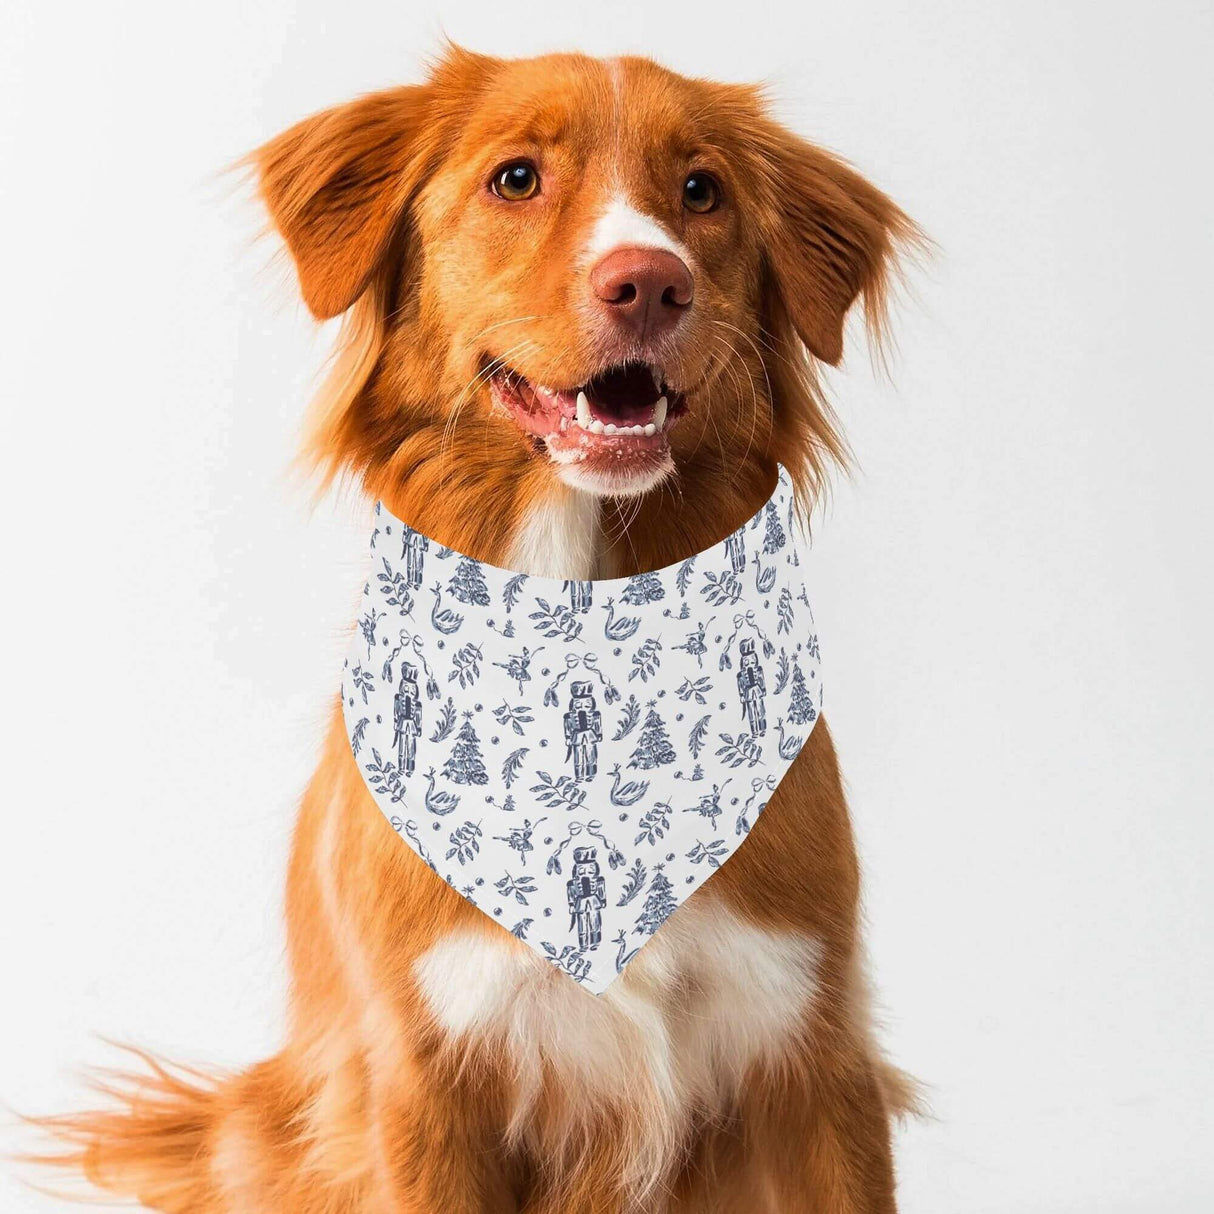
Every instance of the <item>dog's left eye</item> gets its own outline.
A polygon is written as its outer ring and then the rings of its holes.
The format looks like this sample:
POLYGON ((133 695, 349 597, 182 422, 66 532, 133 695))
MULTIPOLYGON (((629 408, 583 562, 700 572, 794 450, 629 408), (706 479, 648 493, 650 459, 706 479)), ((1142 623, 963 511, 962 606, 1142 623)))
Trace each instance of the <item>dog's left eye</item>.
POLYGON ((683 206, 696 213, 706 213, 715 209, 719 204, 720 192, 717 182, 711 175, 699 171, 688 176, 683 187, 683 206))
POLYGON ((538 192, 540 181, 538 173, 532 165, 526 162, 515 162, 504 167, 495 174, 491 186, 496 195, 508 201, 521 201, 532 197, 538 192))

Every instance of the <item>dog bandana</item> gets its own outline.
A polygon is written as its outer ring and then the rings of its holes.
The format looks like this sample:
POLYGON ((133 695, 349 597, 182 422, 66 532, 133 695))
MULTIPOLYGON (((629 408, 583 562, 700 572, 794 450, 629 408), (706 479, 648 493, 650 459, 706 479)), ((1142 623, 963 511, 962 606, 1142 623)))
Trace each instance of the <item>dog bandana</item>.
POLYGON ((343 709, 353 755, 375 800, 399 835, 437 875, 555 966, 596 994, 603 992, 677 907, 736 852, 813 728, 821 708, 819 649, 803 575, 804 536, 794 521, 792 483, 782 467, 773 496, 748 522, 717 544, 674 566, 621 579, 560 581, 496 568, 443 547, 376 505, 370 581, 343 675, 343 709))

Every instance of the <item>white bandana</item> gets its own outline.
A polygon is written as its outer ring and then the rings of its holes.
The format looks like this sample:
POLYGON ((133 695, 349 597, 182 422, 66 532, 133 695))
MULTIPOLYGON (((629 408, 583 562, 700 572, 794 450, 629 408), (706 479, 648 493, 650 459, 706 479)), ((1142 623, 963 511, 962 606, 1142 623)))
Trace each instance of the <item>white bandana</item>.
POLYGON ((351 748, 373 797, 398 834, 432 870, 493 919, 595 994, 603 992, 673 911, 737 850, 811 731, 821 708, 820 656, 800 559, 805 540, 794 522, 792 483, 782 467, 773 496, 749 521, 722 541, 675 566, 618 580, 562 581, 497 569, 434 543, 378 505, 371 543, 373 570, 343 676, 342 701, 351 748))

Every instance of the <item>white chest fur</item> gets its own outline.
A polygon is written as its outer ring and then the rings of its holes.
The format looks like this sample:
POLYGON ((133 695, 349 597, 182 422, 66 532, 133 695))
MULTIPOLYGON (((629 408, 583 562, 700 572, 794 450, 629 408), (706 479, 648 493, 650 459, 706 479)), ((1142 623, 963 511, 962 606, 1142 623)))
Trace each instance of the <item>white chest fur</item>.
POLYGON ((563 485, 555 485, 553 493, 537 500, 522 523, 506 562, 508 568, 543 577, 590 579, 598 576, 603 537, 600 520, 600 501, 594 496, 563 485))
POLYGON ((803 1026, 817 990, 819 945, 804 934, 768 931, 745 921, 706 891, 679 909, 608 990, 596 998, 505 934, 476 931, 449 935, 416 961, 415 974, 431 1014, 452 1040, 479 1043, 498 1051, 517 1081, 513 1134, 527 1140, 531 1117, 547 1077, 557 1080, 564 1097, 565 1135, 589 1132, 605 1108, 628 1109, 634 1137, 629 1153, 630 1183, 641 1190, 657 1182, 684 1135, 690 1110, 722 1108, 754 1062, 780 1055, 803 1026))

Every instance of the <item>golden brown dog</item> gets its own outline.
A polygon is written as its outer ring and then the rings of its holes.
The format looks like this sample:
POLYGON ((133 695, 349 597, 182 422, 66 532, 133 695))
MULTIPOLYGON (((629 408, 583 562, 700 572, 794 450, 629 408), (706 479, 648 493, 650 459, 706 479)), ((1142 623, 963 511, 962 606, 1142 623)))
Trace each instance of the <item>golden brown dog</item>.
MULTIPOLYGON (((765 501, 781 461, 809 510, 841 445, 816 383, 815 365, 841 359, 845 316, 858 299, 878 330, 895 253, 916 231, 896 206, 844 164, 775 124, 755 89, 683 78, 638 57, 603 61, 572 54, 509 62, 450 48, 424 84, 377 93, 303 121, 255 154, 261 195, 292 256, 306 303, 318 318, 346 316, 336 366, 316 413, 309 451, 329 475, 350 471, 393 512, 444 544, 500 566, 567 579, 618 576, 669 565, 719 540, 765 501)), ((603 997, 586 994, 437 878, 385 825, 352 758, 336 704, 329 739, 300 811, 286 898, 293 989, 287 1043, 277 1056, 233 1078, 209 1081, 162 1068, 125 1086, 120 1110, 53 1121, 94 1183, 176 1214, 627 1214, 883 1213, 895 1209, 889 1122, 908 1096, 871 1037, 859 957, 857 861, 829 731, 819 724, 738 854, 690 898, 603 997)))

